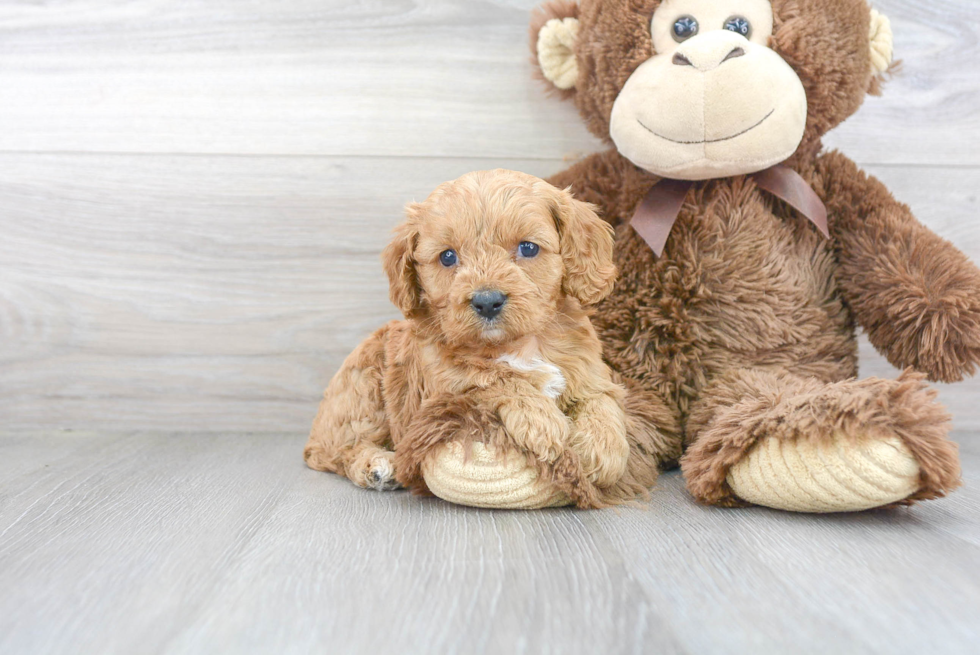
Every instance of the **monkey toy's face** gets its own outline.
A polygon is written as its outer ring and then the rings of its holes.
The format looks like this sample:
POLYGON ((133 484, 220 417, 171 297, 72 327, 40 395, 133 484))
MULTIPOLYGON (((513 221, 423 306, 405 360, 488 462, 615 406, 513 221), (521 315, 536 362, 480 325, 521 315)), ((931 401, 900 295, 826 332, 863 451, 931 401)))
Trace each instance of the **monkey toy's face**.
POLYGON ((568 95, 573 95, 592 132, 611 141, 622 155, 642 169, 670 179, 703 180, 757 172, 789 159, 805 144, 818 144, 819 138, 858 109, 866 93, 875 91, 891 60, 891 33, 886 19, 872 10, 865 0, 580 0, 553 0, 540 11, 532 28, 536 56, 544 77, 568 95))
POLYGON ((731 3, 712 0, 666 0, 655 11, 650 24, 654 55, 631 74, 613 106, 609 134, 621 153, 640 167, 665 177, 693 180, 707 179, 758 171, 787 159, 800 144, 806 126, 807 102, 804 87, 793 69, 767 45, 773 29, 773 13, 769 0, 740 0, 731 3))

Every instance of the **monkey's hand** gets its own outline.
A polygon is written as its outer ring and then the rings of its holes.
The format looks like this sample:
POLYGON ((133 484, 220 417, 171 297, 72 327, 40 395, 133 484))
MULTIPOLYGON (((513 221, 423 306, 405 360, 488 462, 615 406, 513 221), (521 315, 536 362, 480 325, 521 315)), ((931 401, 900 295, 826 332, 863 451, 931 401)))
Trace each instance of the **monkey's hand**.
POLYGON ((831 233, 836 243, 840 272, 838 281, 845 299, 874 346, 897 368, 911 367, 926 374, 932 380, 952 382, 973 374, 980 361, 980 270, 960 251, 917 221, 908 207, 896 201, 882 183, 859 170, 855 164, 835 151, 818 159, 817 184, 829 212, 831 233))

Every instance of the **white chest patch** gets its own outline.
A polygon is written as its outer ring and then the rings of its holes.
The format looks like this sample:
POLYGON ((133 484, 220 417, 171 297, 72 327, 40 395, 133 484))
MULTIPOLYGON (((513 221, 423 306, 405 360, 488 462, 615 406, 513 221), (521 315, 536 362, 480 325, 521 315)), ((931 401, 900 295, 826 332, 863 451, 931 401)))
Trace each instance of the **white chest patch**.
POLYGON ((561 369, 539 357, 525 359, 508 354, 498 357, 498 361, 507 364, 516 370, 525 372, 538 371, 548 374, 549 378, 542 391, 549 398, 556 399, 566 390, 566 381, 561 369))

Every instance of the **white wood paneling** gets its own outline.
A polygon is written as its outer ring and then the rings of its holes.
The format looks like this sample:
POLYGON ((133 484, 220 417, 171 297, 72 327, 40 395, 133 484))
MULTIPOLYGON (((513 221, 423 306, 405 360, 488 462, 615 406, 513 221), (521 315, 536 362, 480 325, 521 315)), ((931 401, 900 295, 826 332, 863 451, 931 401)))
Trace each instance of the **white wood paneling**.
MULTIPOLYGON (((584 129, 572 106, 549 97, 531 75, 525 28, 534 0, 286 0, 270 3, 229 0, 75 0, 54 3, 0 2, 0 414, 4 426, 193 430, 306 430, 320 391, 347 352, 377 325, 394 316, 377 257, 406 200, 422 198, 438 183, 477 168, 509 167, 544 176, 567 166, 566 156, 602 148, 584 129)), ((903 73, 828 139, 888 182, 935 229, 980 259, 976 193, 980 185, 980 49, 977 37, 980 14, 971 0, 882 0, 875 4, 892 17, 903 73)), ((973 406, 980 381, 942 389, 961 427, 980 426, 980 409, 973 406)), ((865 347, 864 373, 894 375, 894 371, 865 347)))
MULTIPOLYGON (((234 0, 77 0, 56 3, 0 2, 0 151, 296 154, 459 157, 548 158, 595 150, 598 142, 586 132, 571 105, 544 98, 543 87, 532 80, 527 43, 528 11, 538 0, 293 0, 263 3, 234 0)), ((862 163, 980 165, 980 87, 980 15, 975 0, 879 0, 873 3, 893 19, 897 53, 905 65, 881 99, 873 99, 829 139, 862 163)))
MULTIPOLYGON (((174 430, 307 430, 321 390, 347 353, 372 330, 397 314, 387 299, 387 285, 377 258, 406 201, 423 198, 434 186, 474 168, 504 165, 545 176, 566 165, 558 161, 371 158, 55 155, 0 155, 0 204, 5 232, 0 247, 0 406, 7 427, 164 428, 174 430)), ((980 223, 975 221, 980 168, 872 167, 930 226, 980 259, 980 223)), ((943 388, 960 426, 980 426, 980 411, 974 406, 980 380, 943 388)), ((866 347, 863 373, 894 376, 892 368, 866 347)))

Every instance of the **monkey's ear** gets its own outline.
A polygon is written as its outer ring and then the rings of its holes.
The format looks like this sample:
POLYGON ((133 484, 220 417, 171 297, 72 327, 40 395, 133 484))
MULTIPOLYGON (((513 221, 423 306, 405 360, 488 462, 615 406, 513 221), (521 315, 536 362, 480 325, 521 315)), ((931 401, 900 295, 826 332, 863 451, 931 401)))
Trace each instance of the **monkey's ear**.
POLYGON ((870 9, 870 28, 869 32, 872 81, 870 92, 876 95, 880 92, 880 87, 893 63, 894 50, 893 45, 893 35, 889 19, 874 9, 870 9))
POLYGON ((419 204, 413 203, 406 206, 407 219, 395 228, 393 240, 384 248, 382 255, 382 263, 390 285, 389 293, 391 301, 402 311, 406 318, 412 318, 418 315, 421 309, 421 290, 415 266, 414 253, 418 238, 417 218, 421 210, 419 204))
POLYGON ((574 2, 567 0, 552 0, 533 12, 530 32, 532 53, 543 78, 562 91, 569 92, 574 90, 579 73, 575 52, 575 45, 579 34, 578 5, 574 2))
POLYGON ((598 216, 591 205, 574 199, 568 190, 556 191, 558 205, 554 214, 560 238, 560 247, 564 267, 563 292, 576 298, 584 305, 592 305, 599 302, 612 291, 617 274, 613 258, 614 232, 612 227, 598 216))

